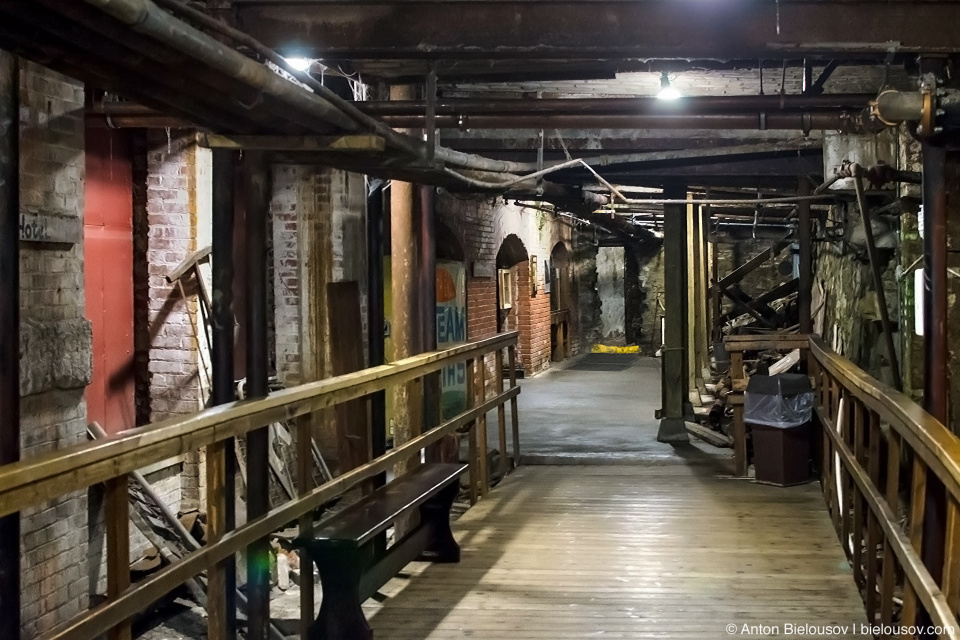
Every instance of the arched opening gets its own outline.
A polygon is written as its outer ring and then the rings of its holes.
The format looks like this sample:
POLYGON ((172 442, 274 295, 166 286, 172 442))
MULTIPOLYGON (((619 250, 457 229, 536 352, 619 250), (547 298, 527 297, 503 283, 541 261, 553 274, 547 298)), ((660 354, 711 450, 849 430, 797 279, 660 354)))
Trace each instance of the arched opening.
POLYGON ((520 347, 518 351, 519 365, 525 369, 526 360, 525 337, 522 327, 524 317, 529 320, 529 299, 530 295, 529 274, 529 258, 526 248, 518 236, 510 234, 503 240, 496 256, 497 276, 497 332, 520 330, 520 347))
POLYGON ((573 289, 573 268, 570 251, 562 241, 556 244, 551 252, 549 265, 545 271, 546 281, 550 296, 551 322, 551 361, 562 361, 570 355, 570 338, 575 320, 573 289))
POLYGON ((529 278, 529 257, 522 241, 515 234, 509 234, 502 242, 496 258, 497 274, 497 295, 498 311, 497 326, 498 332, 515 330, 519 329, 520 309, 520 295, 521 277, 529 278))

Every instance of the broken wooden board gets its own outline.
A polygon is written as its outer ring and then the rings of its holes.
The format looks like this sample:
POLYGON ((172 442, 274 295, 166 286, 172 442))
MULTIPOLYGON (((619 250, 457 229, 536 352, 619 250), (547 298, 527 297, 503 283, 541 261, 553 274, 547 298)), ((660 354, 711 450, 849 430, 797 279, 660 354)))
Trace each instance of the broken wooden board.
POLYGON ((800 353, 800 349, 795 349, 769 367, 769 374, 771 376, 786 372, 800 361, 801 357, 800 353))
POLYGON ((732 438, 721 433, 717 432, 698 424, 690 422, 684 422, 687 432, 716 447, 727 448, 732 448, 733 444, 732 438))

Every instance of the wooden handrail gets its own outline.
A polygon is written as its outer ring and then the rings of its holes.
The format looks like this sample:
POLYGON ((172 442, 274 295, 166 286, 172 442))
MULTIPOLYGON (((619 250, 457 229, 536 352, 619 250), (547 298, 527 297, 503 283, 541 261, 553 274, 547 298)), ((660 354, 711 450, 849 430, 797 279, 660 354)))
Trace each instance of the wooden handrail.
MULTIPOLYGON (((264 399, 241 401, 205 410, 197 414, 131 430, 92 442, 80 444, 0 468, 0 514, 13 513, 100 482, 110 482, 119 497, 125 495, 127 474, 152 463, 193 450, 211 446, 274 422, 305 416, 316 411, 415 379, 466 360, 468 375, 482 377, 484 356, 492 355, 499 363, 506 348, 513 363, 519 332, 510 332, 401 360, 397 362, 277 392, 264 399)), ((466 432, 471 441, 471 494, 486 493, 489 481, 482 464, 487 456, 485 430, 480 428, 488 411, 499 410, 501 450, 506 447, 506 430, 502 414, 508 401, 513 411, 514 456, 520 455, 516 403, 520 390, 512 377, 509 390, 498 384, 495 395, 488 398, 485 385, 479 384, 465 411, 375 459, 315 488, 301 487, 301 495, 240 526, 130 587, 128 580, 109 592, 107 600, 42 637, 46 640, 83 640, 121 629, 129 634, 130 619, 165 595, 204 571, 211 571, 248 546, 299 519, 303 533, 304 519, 324 504, 455 432, 466 432)), ((122 542, 127 535, 126 509, 118 509, 111 529, 114 542, 122 542)), ((108 577, 129 576, 128 558, 114 554, 108 564, 108 577)), ((221 487, 207 486, 208 508, 222 508, 223 497, 221 487)), ((208 612, 208 629, 223 628, 223 609, 208 612)), ((210 601, 224 601, 222 581, 210 580, 210 601)), ((313 614, 312 606, 302 614, 302 626, 306 628, 313 614)), ((309 580, 300 589, 313 591, 309 580)), ((297 454, 311 451, 307 443, 297 454)), ((309 460, 304 468, 310 477, 309 460)))
POLYGON ((810 365, 817 392, 816 412, 823 431, 820 466, 825 500, 847 555, 853 564, 854 576, 863 593, 869 623, 889 625, 897 618, 901 629, 925 620, 919 609, 925 609, 929 623, 941 628, 937 637, 954 640, 960 638, 957 612, 960 607, 960 439, 903 393, 879 381, 829 348, 821 338, 812 335, 809 341, 810 365), (929 490, 928 475, 932 473, 943 488, 939 502, 946 511, 936 519, 943 528, 942 536, 924 536, 929 490), (901 584, 903 596, 899 619, 894 615, 896 585, 901 584), (900 477, 909 472, 909 493, 901 497, 900 477), (942 539, 941 547, 925 548, 932 540, 942 539), (939 570, 939 582, 927 565, 931 563, 939 570), (901 525, 901 512, 908 514, 906 526, 901 525))
POLYGON ((190 554, 181 561, 163 568, 124 592, 119 598, 106 602, 71 621, 69 625, 48 636, 46 640, 84 640, 96 637, 148 606, 191 578, 217 563, 244 549, 251 543, 268 535, 361 483, 391 468, 395 463, 407 458, 518 395, 521 387, 514 387, 411 440, 368 463, 319 486, 305 495, 273 509, 263 516, 247 523, 222 537, 220 541, 190 554))
POLYGON ((819 336, 810 336, 810 352, 822 368, 828 371, 850 392, 857 396, 867 407, 876 412, 904 437, 908 439, 912 448, 944 483, 955 497, 960 498, 960 439, 907 395, 874 378, 845 358, 830 349, 819 336))
POLYGON ((125 431, 105 439, 71 446, 0 468, 0 516, 19 511, 72 491, 80 490, 155 462, 187 453, 231 437, 237 437, 257 428, 330 407, 422 376, 458 362, 475 358, 510 345, 516 341, 519 332, 510 332, 443 350, 414 356, 396 362, 279 391, 263 399, 239 401, 207 409, 187 417, 180 417, 125 431))

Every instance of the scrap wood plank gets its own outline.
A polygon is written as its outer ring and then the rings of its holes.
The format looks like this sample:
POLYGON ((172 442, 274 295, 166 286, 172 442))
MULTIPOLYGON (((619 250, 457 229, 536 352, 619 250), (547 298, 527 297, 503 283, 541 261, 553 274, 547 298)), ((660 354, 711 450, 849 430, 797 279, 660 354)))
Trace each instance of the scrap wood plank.
POLYGON ((685 422, 686 431, 691 434, 716 447, 729 448, 733 447, 733 439, 726 435, 712 430, 696 423, 690 422, 685 422))
MULTIPOLYGON (((763 304, 765 306, 769 303, 780 299, 790 295, 798 290, 799 284, 799 279, 795 278, 778 286, 771 290, 760 295, 745 303, 759 311, 759 305, 763 304)), ((720 317, 720 322, 725 323, 735 319, 744 313, 744 311, 733 310, 720 317)))
MULTIPOLYGON (((327 283, 326 295, 329 314, 329 334, 337 338, 331 341, 332 374, 335 376, 357 372, 365 367, 363 349, 359 283, 355 281, 327 283)), ((372 459, 371 430, 364 398, 337 404, 335 409, 337 434, 339 444, 338 463, 340 473, 359 467, 372 459)))
POLYGON ((769 259, 776 256, 793 242, 789 239, 792 234, 792 230, 786 237, 755 256, 726 276, 715 282, 715 286, 719 287, 722 292, 722 287, 728 287, 740 281, 746 276, 769 259))

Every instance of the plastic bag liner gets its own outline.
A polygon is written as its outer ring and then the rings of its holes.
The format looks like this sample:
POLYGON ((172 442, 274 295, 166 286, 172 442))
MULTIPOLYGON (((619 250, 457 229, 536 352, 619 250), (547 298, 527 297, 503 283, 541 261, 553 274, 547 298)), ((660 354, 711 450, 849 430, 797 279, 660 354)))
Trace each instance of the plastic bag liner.
POLYGON ((749 423, 771 427, 786 428, 803 425, 811 420, 814 403, 814 395, 808 376, 801 374, 781 374, 774 376, 753 375, 749 380, 745 396, 744 420, 749 423))

